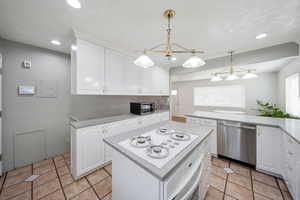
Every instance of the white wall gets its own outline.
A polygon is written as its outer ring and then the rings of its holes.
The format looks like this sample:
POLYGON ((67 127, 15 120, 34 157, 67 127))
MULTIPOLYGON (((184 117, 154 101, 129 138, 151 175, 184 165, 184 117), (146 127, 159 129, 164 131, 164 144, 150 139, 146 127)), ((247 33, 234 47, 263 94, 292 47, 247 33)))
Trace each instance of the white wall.
MULTIPOLYGON (((300 73, 300 58, 298 58, 290 63, 278 72, 278 104, 281 109, 285 110, 285 78, 290 75, 297 73, 300 73)), ((300 51, 300 46, 299 48, 299 53, 300 51)))
POLYGON ((208 80, 191 81, 183 82, 175 82, 171 84, 171 88, 178 90, 177 96, 172 96, 172 115, 179 116, 199 110, 211 110, 220 109, 241 110, 245 111, 249 114, 256 114, 257 112, 252 109, 257 109, 256 100, 260 100, 269 102, 273 103, 277 103, 277 73, 260 73, 258 78, 254 79, 247 80, 227 81, 215 82, 211 82, 208 80), (218 85, 244 85, 246 89, 246 109, 242 109, 222 108, 213 107, 193 106, 193 87, 217 86, 218 85))

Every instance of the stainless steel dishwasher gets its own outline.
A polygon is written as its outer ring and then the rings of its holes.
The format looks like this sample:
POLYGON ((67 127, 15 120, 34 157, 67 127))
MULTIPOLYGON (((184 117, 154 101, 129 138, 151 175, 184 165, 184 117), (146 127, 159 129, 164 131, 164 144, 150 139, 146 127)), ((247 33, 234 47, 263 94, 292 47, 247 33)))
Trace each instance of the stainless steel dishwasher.
POLYGON ((256 165, 256 126, 251 124, 242 123, 229 121, 218 121, 217 132, 218 153, 219 155, 234 159, 240 161, 253 165, 256 165))

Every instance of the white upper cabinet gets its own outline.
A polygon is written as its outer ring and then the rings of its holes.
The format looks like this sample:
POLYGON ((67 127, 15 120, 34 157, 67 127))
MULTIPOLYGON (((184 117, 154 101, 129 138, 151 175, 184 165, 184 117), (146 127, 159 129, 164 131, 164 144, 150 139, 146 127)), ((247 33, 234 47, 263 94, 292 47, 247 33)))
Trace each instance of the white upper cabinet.
POLYGON ((139 73, 140 75, 140 67, 133 64, 133 58, 129 56, 124 55, 114 50, 106 49, 105 52, 105 94, 127 95, 134 94, 138 93, 139 89, 140 78, 139 73))
POLYGON ((130 56, 121 53, 117 51, 102 47, 83 40, 77 39, 77 51, 72 51, 71 56, 71 88, 72 94, 110 95, 138 95, 169 96, 169 70, 158 67, 147 68, 147 69, 139 67, 134 64, 134 58, 130 56))
POLYGON ((72 53, 71 56, 76 57, 71 59, 72 63, 71 76, 72 74, 72 92, 76 94, 89 94, 94 95, 103 94, 104 90, 104 48, 89 42, 78 39, 77 42, 77 51, 72 53))

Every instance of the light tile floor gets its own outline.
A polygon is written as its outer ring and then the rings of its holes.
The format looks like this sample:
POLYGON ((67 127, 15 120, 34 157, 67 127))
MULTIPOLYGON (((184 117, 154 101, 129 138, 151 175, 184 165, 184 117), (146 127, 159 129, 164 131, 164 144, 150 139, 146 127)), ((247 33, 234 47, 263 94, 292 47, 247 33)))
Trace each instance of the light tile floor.
MULTIPOLYGON (((111 184, 111 164, 105 167, 96 171, 91 174, 80 179, 75 182, 70 173, 70 154, 66 153, 34 164, 10 171, 4 174, 0 179, 0 200, 34 200, 38 199, 45 200, 63 200, 67 199, 78 200, 111 200, 112 191, 111 184), (38 174, 41 176, 33 182, 24 182, 24 179, 33 174, 38 174)), ((261 200, 268 200, 272 199, 285 200, 290 200, 291 198, 283 181, 268 175, 260 173, 247 167, 228 160, 214 158, 212 161, 212 166, 211 185, 206 196, 206 200, 246 200, 250 199, 261 200), (229 167, 235 172, 232 174, 228 174, 224 171, 223 167, 229 167)))
POLYGON ((45 200, 63 200, 67 199, 82 200, 111 200, 111 164, 105 167, 96 171, 91 174, 76 181, 72 177, 70 171, 70 154, 66 153, 34 164, 10 171, 4 174, 0 179, 0 190, 1 188, 0 200, 34 200, 38 199, 45 200), (37 179, 32 182, 24 182, 24 180, 32 174, 36 174, 40 175, 37 179))
POLYGON ((212 158, 212 171, 210 185, 209 189, 206 195, 206 200, 260 200, 292 200, 290 195, 284 182, 280 179, 259 172, 246 166, 228 160, 216 158, 212 158), (231 174, 227 174, 224 170, 225 166, 230 168, 235 172, 231 174))

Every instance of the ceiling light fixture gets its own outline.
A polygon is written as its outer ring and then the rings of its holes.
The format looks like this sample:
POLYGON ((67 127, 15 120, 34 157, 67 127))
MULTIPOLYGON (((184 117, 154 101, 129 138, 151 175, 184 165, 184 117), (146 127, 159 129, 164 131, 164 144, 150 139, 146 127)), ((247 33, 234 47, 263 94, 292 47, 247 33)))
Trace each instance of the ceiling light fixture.
POLYGON ((146 68, 148 68, 154 66, 154 62, 146 55, 142 55, 134 61, 134 64, 141 67, 146 68))
POLYGON ((77 49, 77 46, 75 45, 71 45, 71 49, 74 51, 78 50, 77 49))
POLYGON ((79 9, 81 8, 81 4, 79 0, 66 0, 69 5, 74 8, 79 9))
POLYGON ((58 45, 57 46, 61 45, 61 42, 57 40, 53 40, 50 42, 54 45, 58 45))
POLYGON ((262 39, 268 36, 267 35, 266 33, 262 33, 258 35, 257 34, 256 39, 262 39))
POLYGON ((249 69, 248 72, 241 78, 246 79, 248 79, 257 78, 258 76, 250 71, 249 69))
POLYGON ((172 56, 171 59, 172 61, 176 61, 178 59, 176 57, 172 56))
MULTIPOLYGON (((160 44, 153 47, 149 49, 147 49, 143 51, 139 51, 140 53, 144 53, 133 62, 139 66, 138 64, 145 64, 149 67, 150 64, 154 65, 154 63, 147 55, 147 62, 144 63, 138 62, 146 59, 146 54, 151 53, 163 53, 168 59, 169 60, 173 60, 173 54, 186 53, 184 54, 189 53, 193 55, 183 64, 183 67, 190 68, 200 67, 206 64, 204 60, 194 54, 203 53, 205 53, 203 51, 199 51, 194 49, 189 49, 182 46, 176 43, 172 43, 171 40, 171 26, 170 22, 173 17, 175 16, 176 12, 173 10, 169 9, 164 12, 164 16, 167 18, 168 22, 167 35, 166 44, 160 44), (162 50, 156 50, 160 47, 164 47, 164 49, 162 50), (174 47, 178 48, 180 50, 173 50, 174 47)), ((145 67, 147 66, 143 66, 141 67, 145 67)))
POLYGON ((212 82, 216 82, 224 80, 218 75, 216 73, 213 78, 211 80, 212 82))
POLYGON ((210 81, 214 82, 224 80, 219 76, 223 75, 227 75, 226 76, 225 80, 230 81, 240 79, 240 77, 236 74, 243 73, 247 73, 241 78, 245 79, 249 79, 258 77, 259 76, 255 74, 252 72, 256 70, 254 69, 247 69, 239 68, 235 69, 233 66, 233 55, 234 51, 231 51, 229 52, 230 56, 230 69, 227 71, 219 72, 211 74, 213 75, 213 76, 210 81))

